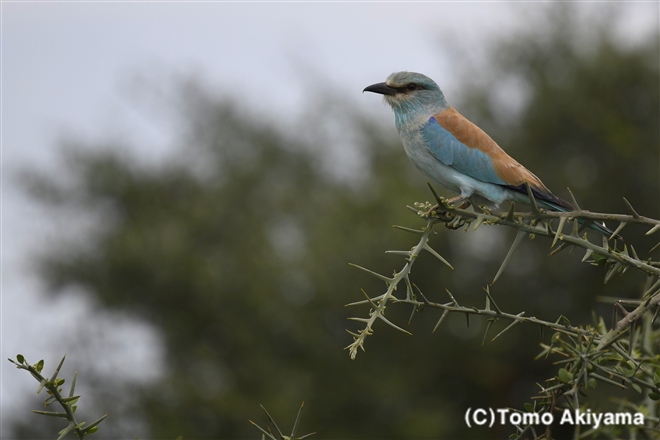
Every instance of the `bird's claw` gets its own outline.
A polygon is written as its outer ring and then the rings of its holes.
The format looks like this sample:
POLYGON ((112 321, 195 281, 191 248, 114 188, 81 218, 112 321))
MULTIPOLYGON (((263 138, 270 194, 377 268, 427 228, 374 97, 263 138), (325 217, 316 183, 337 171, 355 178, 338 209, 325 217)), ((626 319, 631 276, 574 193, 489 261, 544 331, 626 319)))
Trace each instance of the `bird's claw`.
POLYGON ((447 205, 450 206, 455 209, 467 209, 471 204, 469 200, 462 196, 456 196, 446 200, 447 205), (457 203, 461 203, 461 204, 456 206, 457 203))
POLYGON ((435 211, 441 207, 437 204, 433 206, 424 214, 424 217, 433 217, 435 213, 436 215, 439 214, 435 211))

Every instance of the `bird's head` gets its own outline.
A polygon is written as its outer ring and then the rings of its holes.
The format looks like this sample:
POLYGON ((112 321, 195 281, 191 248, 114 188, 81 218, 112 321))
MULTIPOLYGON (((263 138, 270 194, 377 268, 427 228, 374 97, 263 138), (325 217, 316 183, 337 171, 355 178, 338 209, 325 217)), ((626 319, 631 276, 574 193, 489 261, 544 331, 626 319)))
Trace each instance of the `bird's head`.
POLYGON ((382 94, 385 100, 393 109, 397 118, 410 119, 420 116, 429 117, 447 108, 448 105, 442 92, 434 81, 423 74, 403 71, 390 74, 385 83, 378 83, 366 87, 364 91, 382 94))

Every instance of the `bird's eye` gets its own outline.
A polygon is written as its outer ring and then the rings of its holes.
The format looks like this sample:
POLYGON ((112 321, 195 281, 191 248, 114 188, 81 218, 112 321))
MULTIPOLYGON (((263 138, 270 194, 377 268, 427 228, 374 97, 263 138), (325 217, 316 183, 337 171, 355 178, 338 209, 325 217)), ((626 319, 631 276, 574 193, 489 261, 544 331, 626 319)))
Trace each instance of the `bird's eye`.
POLYGON ((418 86, 415 83, 411 83, 407 85, 406 88, 408 91, 412 91, 417 90, 418 86))

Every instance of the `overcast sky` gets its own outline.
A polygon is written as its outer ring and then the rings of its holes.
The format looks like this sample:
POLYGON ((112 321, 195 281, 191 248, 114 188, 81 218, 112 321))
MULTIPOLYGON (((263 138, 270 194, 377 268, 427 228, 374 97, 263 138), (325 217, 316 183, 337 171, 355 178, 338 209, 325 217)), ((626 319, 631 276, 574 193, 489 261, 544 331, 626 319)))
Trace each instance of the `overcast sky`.
MULTIPOLYGON (((29 204, 14 183, 14 172, 24 166, 39 166, 57 174, 57 142, 67 132, 86 139, 129 139, 139 146, 139 154, 148 160, 167 155, 170 131, 139 112, 130 85, 135 77, 164 78, 179 74, 197 74, 222 93, 230 94, 261 110, 295 118, 305 99, 310 97, 315 85, 300 76, 307 69, 323 74, 332 88, 354 96, 356 104, 391 121, 391 114, 377 99, 360 99, 361 89, 399 70, 419 71, 434 77, 449 98, 460 79, 452 70, 451 54, 442 50, 441 38, 458 38, 477 55, 485 43, 524 26, 530 14, 542 12, 549 4, 500 2, 388 3, 191 3, 2 2, 2 285, 1 414, 13 414, 7 404, 30 398, 36 385, 30 376, 9 368, 5 359, 21 352, 33 361, 43 358, 51 366, 67 347, 50 343, 65 331, 69 320, 111 324, 117 336, 118 354, 149 362, 158 354, 142 348, 157 344, 157 337, 147 327, 126 321, 116 322, 111 315, 88 316, 93 305, 67 298, 51 300, 31 273, 30 256, 58 230, 49 218, 29 204), (132 335, 130 345, 121 339, 128 332, 132 335)), ((658 34, 659 11, 658 2, 620 3, 618 32, 629 45, 658 34)), ((605 3, 582 3, 579 8, 584 17, 601 12, 605 3)))

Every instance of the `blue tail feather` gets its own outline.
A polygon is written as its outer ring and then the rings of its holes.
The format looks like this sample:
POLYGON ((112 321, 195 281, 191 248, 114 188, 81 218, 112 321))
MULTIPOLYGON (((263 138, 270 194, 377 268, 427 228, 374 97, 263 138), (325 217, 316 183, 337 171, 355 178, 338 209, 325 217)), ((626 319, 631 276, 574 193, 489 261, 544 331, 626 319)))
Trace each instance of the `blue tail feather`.
MULTIPOLYGON (((588 223, 588 227, 594 230, 607 236, 608 238, 611 237, 614 232, 605 226, 604 224, 593 221, 578 219, 578 222, 583 226, 588 223)), ((569 212, 573 210, 572 206, 567 202, 563 201, 570 206, 570 209, 563 206, 558 205, 545 201, 541 201, 540 205, 544 208, 559 212, 569 212)))
MULTIPOLYGON (((540 190, 531 186, 532 193, 537 202, 538 206, 543 208, 558 212, 569 212, 573 210, 572 204, 555 196, 551 193, 540 190)), ((614 232, 605 226, 604 224, 586 220, 578 220, 581 225, 584 225, 588 223, 588 227, 596 231, 605 235, 609 238, 614 232)), ((508 186, 510 189, 527 194, 527 183, 516 186, 508 186)), ((619 235, 617 238, 621 238, 619 235)))

